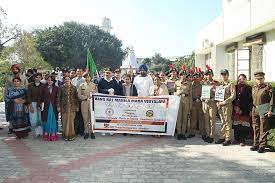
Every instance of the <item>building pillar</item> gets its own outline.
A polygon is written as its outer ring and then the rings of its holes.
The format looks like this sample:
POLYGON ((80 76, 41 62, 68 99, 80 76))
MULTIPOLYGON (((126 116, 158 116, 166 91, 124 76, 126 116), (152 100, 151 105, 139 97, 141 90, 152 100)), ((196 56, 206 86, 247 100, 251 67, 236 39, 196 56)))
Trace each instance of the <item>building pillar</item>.
POLYGON ((263 71, 263 45, 262 45, 254 44, 256 45, 252 45, 251 54, 251 60, 250 67, 251 79, 254 80, 254 72, 257 71, 263 71))
POLYGON ((229 75, 229 79, 234 80, 235 78, 235 52, 229 52, 227 53, 228 65, 229 75))

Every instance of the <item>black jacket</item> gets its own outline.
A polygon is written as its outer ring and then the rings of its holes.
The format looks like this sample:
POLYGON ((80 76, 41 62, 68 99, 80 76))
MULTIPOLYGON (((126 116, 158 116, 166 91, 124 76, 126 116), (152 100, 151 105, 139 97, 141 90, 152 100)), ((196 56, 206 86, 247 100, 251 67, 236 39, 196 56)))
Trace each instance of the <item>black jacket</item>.
MULTIPOLYGON (((136 88, 134 84, 131 84, 130 91, 130 96, 138 96, 138 94, 136 88)), ((126 96, 126 88, 124 84, 123 87, 123 96, 126 96)))
POLYGON ((98 83, 98 92, 101 93, 105 94, 109 94, 108 89, 113 88, 115 91, 115 84, 114 80, 112 80, 109 82, 103 78, 101 78, 98 83))
POLYGON ((119 81, 118 81, 113 78, 112 82, 113 82, 115 92, 114 90, 114 94, 116 95, 118 95, 122 96, 123 94, 123 85, 124 81, 123 80, 119 81))

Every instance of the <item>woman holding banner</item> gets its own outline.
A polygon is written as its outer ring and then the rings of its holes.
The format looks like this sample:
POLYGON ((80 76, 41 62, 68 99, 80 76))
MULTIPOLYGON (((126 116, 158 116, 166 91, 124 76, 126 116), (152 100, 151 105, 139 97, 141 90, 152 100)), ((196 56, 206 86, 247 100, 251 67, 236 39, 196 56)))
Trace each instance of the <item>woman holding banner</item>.
POLYGON ((57 105, 58 107, 58 111, 61 112, 61 119, 63 130, 63 136, 65 141, 71 141, 75 139, 74 121, 75 117, 76 111, 78 111, 78 98, 77 91, 76 87, 71 84, 71 80, 69 76, 66 76, 64 79, 65 83, 60 89, 58 93, 58 101, 57 105))
POLYGON ((82 76, 85 78, 85 83, 81 84, 79 88, 78 89, 78 97, 81 102, 81 109, 82 115, 84 122, 84 139, 90 138, 89 137, 89 133, 91 133, 91 139, 95 139, 95 136, 92 130, 91 112, 91 108, 90 104, 91 98, 92 100, 91 94, 98 92, 97 85, 92 82, 92 78, 90 74, 91 73, 86 73, 82 76))

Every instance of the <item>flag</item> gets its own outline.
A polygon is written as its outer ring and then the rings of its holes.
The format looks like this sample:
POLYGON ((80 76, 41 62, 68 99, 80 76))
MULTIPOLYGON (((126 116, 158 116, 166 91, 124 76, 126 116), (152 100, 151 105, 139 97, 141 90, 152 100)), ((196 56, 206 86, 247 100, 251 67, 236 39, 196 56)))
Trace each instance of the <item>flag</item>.
POLYGON ((93 58, 91 53, 89 49, 87 49, 87 63, 86 72, 89 72, 93 78, 94 75, 97 71, 96 65, 93 58))

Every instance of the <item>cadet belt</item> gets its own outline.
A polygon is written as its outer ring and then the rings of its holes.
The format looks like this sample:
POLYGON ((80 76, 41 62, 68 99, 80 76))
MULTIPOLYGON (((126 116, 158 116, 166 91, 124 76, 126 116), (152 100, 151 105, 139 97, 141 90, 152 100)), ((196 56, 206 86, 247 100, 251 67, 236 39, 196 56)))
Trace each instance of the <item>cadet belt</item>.
POLYGON ((200 98, 197 98, 193 99, 193 102, 199 100, 201 102, 200 98))

